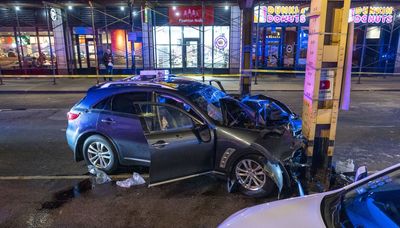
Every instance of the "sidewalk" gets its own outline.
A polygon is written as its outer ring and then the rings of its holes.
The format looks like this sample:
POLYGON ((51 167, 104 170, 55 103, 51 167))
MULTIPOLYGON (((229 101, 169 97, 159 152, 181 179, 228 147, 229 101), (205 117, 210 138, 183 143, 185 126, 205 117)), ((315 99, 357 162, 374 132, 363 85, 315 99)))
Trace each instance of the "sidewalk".
MULTIPOLYGON (((91 86, 95 85, 97 81, 95 78, 87 79, 72 79, 66 78, 60 79, 56 79, 56 83, 54 86, 52 78, 45 79, 41 78, 42 79, 4 79, 4 85, 0 85, 0 93, 80 93, 85 93, 91 86)), ((253 91, 303 91, 304 82, 304 78, 269 75, 260 77, 259 75, 257 85, 255 85, 253 79, 252 88, 253 91)), ((357 78, 353 78, 352 83, 352 91, 400 91, 400 77, 363 77, 361 80, 361 84, 357 84, 357 78)), ((205 80, 207 82, 212 79, 220 80, 227 91, 239 91, 239 77, 206 77, 205 80)), ((201 81, 201 77, 191 77, 193 78, 201 81)), ((104 78, 100 77, 100 82, 102 82, 104 78)))

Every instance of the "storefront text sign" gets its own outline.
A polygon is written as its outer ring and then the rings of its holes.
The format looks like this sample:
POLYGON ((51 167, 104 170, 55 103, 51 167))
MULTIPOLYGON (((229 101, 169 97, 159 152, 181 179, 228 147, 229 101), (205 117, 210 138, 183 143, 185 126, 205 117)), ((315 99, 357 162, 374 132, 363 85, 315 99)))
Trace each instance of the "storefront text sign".
MULTIPOLYGON (((203 24, 203 20, 202 7, 200 6, 178 6, 174 7, 170 7, 169 10, 169 24, 172 25, 201 25, 203 24)), ((213 7, 203 7, 205 8, 204 17, 204 25, 213 25, 214 23, 214 11, 213 7)))
POLYGON ((254 22, 257 23, 306 23, 307 19, 306 15, 309 11, 309 7, 300 8, 299 6, 290 6, 284 5, 286 6, 258 6, 254 7, 254 22))
POLYGON ((356 24, 359 23, 379 24, 381 23, 385 24, 389 24, 393 22, 393 14, 394 10, 393 7, 389 6, 364 6, 360 7, 357 7, 350 10, 350 16, 349 16, 356 24))

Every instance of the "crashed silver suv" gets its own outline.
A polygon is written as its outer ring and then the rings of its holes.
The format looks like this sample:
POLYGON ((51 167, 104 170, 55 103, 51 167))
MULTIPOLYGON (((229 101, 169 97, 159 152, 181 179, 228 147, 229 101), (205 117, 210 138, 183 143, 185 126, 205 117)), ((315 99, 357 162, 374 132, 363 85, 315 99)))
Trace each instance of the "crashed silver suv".
POLYGON ((226 176, 230 190, 236 188, 247 195, 254 196, 264 196, 270 194, 276 189, 280 191, 291 183, 291 169, 293 161, 302 154, 302 140, 293 133, 296 129, 282 119, 280 124, 273 118, 274 124, 270 124, 272 120, 263 111, 255 110, 245 103, 256 101, 254 97, 245 102, 237 99, 212 86, 184 78, 168 77, 149 80, 130 80, 106 83, 89 89, 87 96, 71 109, 68 116, 67 140, 74 153, 76 161, 83 160, 110 174, 121 165, 128 166, 138 165, 150 167, 150 186, 157 185, 211 173, 226 176))

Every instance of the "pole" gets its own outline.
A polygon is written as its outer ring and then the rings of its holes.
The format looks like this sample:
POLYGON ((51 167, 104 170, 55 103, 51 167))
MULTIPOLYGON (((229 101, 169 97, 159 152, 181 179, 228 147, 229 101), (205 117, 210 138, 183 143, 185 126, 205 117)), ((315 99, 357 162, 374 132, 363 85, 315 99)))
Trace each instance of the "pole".
POLYGON ((1 64, 0 66, 0 85, 4 85, 3 80, 2 73, 1 64))
POLYGON ((71 62, 73 58, 73 54, 71 53, 73 48, 72 47, 71 40, 71 36, 70 29, 68 21, 68 14, 67 10, 64 10, 65 14, 66 32, 64 32, 66 44, 67 59, 67 63, 68 73, 72 75, 73 69, 71 69, 71 62))
MULTIPOLYGON (((257 34, 256 35, 256 45, 255 58, 256 56, 255 63, 255 68, 258 69, 258 63, 259 59, 258 54, 259 46, 259 29, 260 19, 260 15, 261 9, 260 11, 261 5, 260 1, 258 4, 258 12, 256 30, 257 34)), ((256 85, 258 84, 257 80, 258 74, 259 73, 255 72, 255 79, 254 84, 256 85)))
POLYGON ((57 84, 56 83, 55 72, 54 63, 54 59, 52 46, 51 39, 50 30, 50 26, 49 9, 47 3, 43 3, 45 4, 45 9, 47 22, 48 32, 49 45, 50 53, 51 63, 53 79, 53 85, 57 84))
POLYGON ((359 69, 358 81, 357 84, 361 84, 361 78, 362 66, 364 62, 364 58, 366 42, 366 38, 369 22, 369 17, 370 5, 369 3, 368 7, 367 22, 365 26, 365 30, 364 32, 362 48, 360 64, 359 69))
POLYGON ((94 9, 92 1, 89 1, 89 3, 91 10, 91 18, 93 34, 93 40, 95 56, 95 61, 96 67, 95 69, 97 77, 97 85, 99 82, 99 76, 98 78, 99 72, 99 68, 97 52, 97 33, 95 28, 94 17, 94 9))
MULTIPOLYGON (((155 46, 154 51, 153 59, 155 59, 155 68, 153 69, 158 69, 158 61, 157 38, 157 30, 155 18, 155 13, 153 9, 150 9, 151 14, 151 29, 153 33, 154 38, 153 41, 154 42, 155 41, 156 46, 153 42, 153 47, 155 46)), ((170 30, 170 26, 168 26, 168 30, 170 30)), ((171 59, 169 62, 171 63, 171 59)), ((171 51, 170 49, 169 51, 171 51)), ((162 61, 161 63, 163 63, 162 61)))
POLYGON ((204 23, 205 15, 205 8, 204 1, 202 1, 202 32, 202 81, 204 84, 205 80, 204 71, 205 71, 204 67, 205 53, 205 35, 204 37, 205 31, 204 23))
POLYGON ((19 61, 20 68, 22 69, 23 65, 22 64, 24 61, 24 54, 22 44, 22 42, 20 30, 20 26, 18 14, 17 10, 15 10, 16 18, 17 27, 17 31, 16 33, 18 37, 16 39, 17 45, 17 50, 19 61))
MULTIPOLYGON (((134 35, 135 32, 134 23, 134 18, 135 14, 134 9, 134 0, 131 0, 130 3, 130 9, 131 27, 131 31, 134 35)), ((136 70, 135 55, 135 51, 134 47, 135 41, 134 39, 132 42, 131 40, 131 50, 132 66, 133 74, 136 75, 136 70)), ((135 36, 136 38, 136 33, 135 36)))

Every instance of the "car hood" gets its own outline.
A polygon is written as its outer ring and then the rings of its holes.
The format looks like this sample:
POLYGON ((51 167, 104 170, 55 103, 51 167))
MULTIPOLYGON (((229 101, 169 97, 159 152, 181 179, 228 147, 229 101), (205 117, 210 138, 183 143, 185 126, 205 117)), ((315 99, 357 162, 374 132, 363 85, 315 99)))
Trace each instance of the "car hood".
POLYGON ((219 226, 220 228, 243 227, 309 227, 325 227, 325 225, 321 215, 321 204, 323 197, 330 193, 322 193, 307 196, 276 201, 271 203, 267 203, 244 209, 232 215, 221 224, 219 226))

